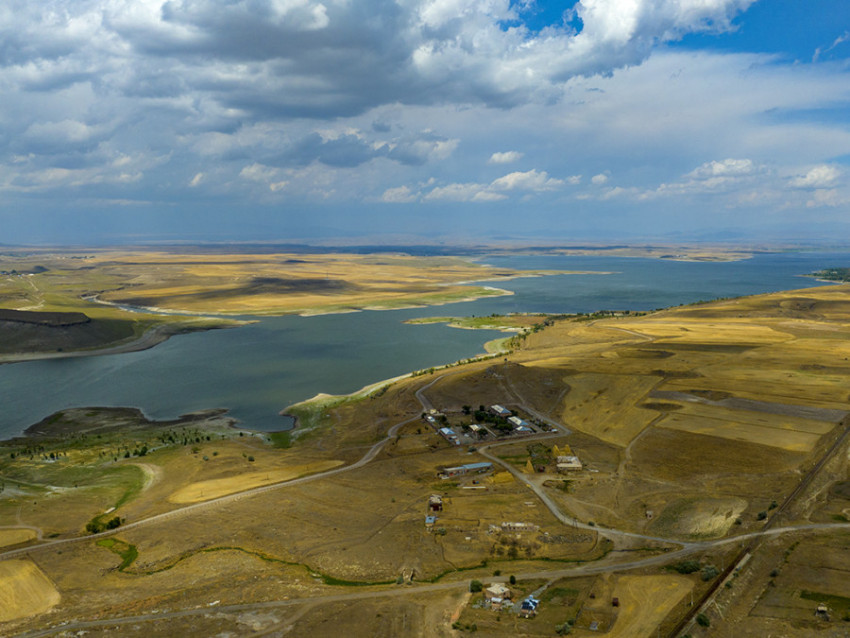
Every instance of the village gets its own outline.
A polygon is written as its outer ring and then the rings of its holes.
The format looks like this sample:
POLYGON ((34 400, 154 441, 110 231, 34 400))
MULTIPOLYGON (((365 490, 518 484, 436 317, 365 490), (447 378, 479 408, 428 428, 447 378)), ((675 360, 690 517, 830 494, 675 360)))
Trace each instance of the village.
MULTIPOLYGON (((442 437, 453 446, 468 445, 470 453, 475 451, 478 444, 519 440, 537 434, 559 431, 553 426, 541 423, 531 417, 524 418, 518 410, 510 410, 501 404, 493 404, 486 408, 481 404, 477 410, 465 405, 459 414, 451 415, 433 408, 423 414, 422 418, 442 437), (478 422, 469 422, 470 415, 478 422)), ((537 615, 540 600, 536 597, 541 592, 533 592, 521 599, 517 598, 517 592, 498 580, 485 587, 478 581, 473 581, 469 590, 474 593, 484 593, 472 606, 498 612, 515 612, 518 617, 529 619, 537 615)), ((487 490, 492 486, 511 478, 508 473, 494 467, 493 462, 484 461, 451 466, 439 466, 437 476, 441 481, 457 480, 459 488, 465 490, 487 490)), ((583 469, 582 463, 566 443, 561 450, 556 443, 545 457, 530 452, 522 470, 523 474, 556 474, 561 475, 579 472, 583 469)), ((515 552, 518 540, 524 536, 540 532, 539 525, 526 521, 505 520, 488 524, 487 535, 509 539, 515 552)), ((425 527, 431 533, 446 534, 446 529, 437 525, 449 500, 436 492, 428 498, 425 527)), ((548 540, 549 532, 544 532, 543 541, 548 540)), ((510 582, 514 586, 517 582, 512 575, 510 582)), ((619 601, 615 598, 612 606, 619 606, 619 601)))

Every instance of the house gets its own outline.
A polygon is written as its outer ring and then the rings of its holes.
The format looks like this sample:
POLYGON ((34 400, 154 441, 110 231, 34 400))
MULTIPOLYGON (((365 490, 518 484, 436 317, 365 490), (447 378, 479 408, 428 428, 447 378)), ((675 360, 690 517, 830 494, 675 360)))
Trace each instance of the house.
POLYGON ((475 434, 480 434, 485 431, 483 427, 477 424, 471 424, 469 427, 470 431, 475 434))
POLYGON ((512 596, 512 593, 510 589, 502 583, 494 583, 487 587, 484 591, 485 600, 490 600, 494 598, 505 599, 510 600, 512 596))
POLYGON ((435 523, 437 519, 437 517, 433 515, 427 515, 425 518, 425 524, 426 528, 430 530, 433 526, 435 523))
POLYGON ((455 445, 459 445, 459 441, 455 432, 451 428, 447 427, 443 427, 439 429, 439 433, 447 440, 455 445))
POLYGON ((559 473, 564 473, 574 471, 579 471, 583 468, 581 461, 576 456, 567 455, 557 456, 557 464, 556 466, 559 473))
POLYGON ((496 611, 501 611, 503 607, 504 601, 501 597, 494 597, 489 600, 491 610, 496 611))
POLYGON ((497 404, 490 406, 490 412, 500 417, 506 418, 511 416, 511 411, 500 405, 497 404))
POLYGON ((435 495, 430 496, 428 505, 429 511, 437 512, 443 510, 443 504, 441 495, 435 495))
POLYGON ((538 606, 540 601, 530 596, 522 601, 518 616, 525 618, 531 618, 536 616, 538 606))
POLYGON ((514 427, 516 429, 523 427, 528 427, 529 423, 523 419, 516 416, 512 416, 507 419, 509 423, 511 423, 514 427))

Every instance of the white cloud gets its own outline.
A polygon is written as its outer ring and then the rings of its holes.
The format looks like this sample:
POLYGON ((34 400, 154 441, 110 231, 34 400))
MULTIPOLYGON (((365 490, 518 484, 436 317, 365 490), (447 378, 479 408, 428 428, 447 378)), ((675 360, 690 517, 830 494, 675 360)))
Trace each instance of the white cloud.
POLYGON ((194 188, 200 185, 204 178, 204 172, 199 172, 190 180, 189 185, 190 187, 194 188))
POLYGON ((595 185, 600 185, 604 184, 609 180, 608 175, 602 173, 599 174, 595 175, 591 178, 591 183, 595 185))
POLYGON ((514 172, 496 179, 491 183, 490 188, 496 190, 511 190, 544 191, 557 189, 565 183, 562 180, 549 177, 547 171, 538 171, 533 169, 526 172, 514 172))
POLYGON ((258 163, 256 163, 246 166, 240 171, 239 175, 244 179, 255 182, 269 182, 278 175, 278 169, 271 167, 262 165, 258 163))
POLYGON ((819 189, 814 191, 811 198, 806 203, 807 208, 813 208, 828 207, 832 208, 850 205, 850 196, 843 194, 837 189, 819 189))
POLYGON ((497 152, 493 153, 488 161, 489 164, 501 164, 512 163, 521 159, 524 155, 524 153, 516 151, 508 151, 506 152, 497 152))
POLYGON ((751 159, 726 159, 721 161, 713 161, 705 163, 692 171, 686 176, 695 179, 708 179, 720 177, 734 177, 752 174, 756 168, 751 159))
POLYGON ((425 196, 425 200, 437 200, 441 199, 462 202, 490 202, 499 201, 509 198, 503 191, 522 191, 528 193, 542 192, 555 190, 564 185, 564 180, 549 177, 547 172, 533 169, 526 172, 513 172, 493 180, 490 184, 468 183, 456 183, 441 187, 435 187, 425 196))
POLYGON ((401 186, 399 187, 386 189, 382 195, 381 200, 388 203, 407 203, 416 201, 417 195, 407 186, 401 186))
POLYGON ((804 175, 798 176, 790 180, 791 186, 799 188, 823 188, 831 186, 838 180, 842 173, 840 169, 833 165, 822 164, 813 167, 804 175))

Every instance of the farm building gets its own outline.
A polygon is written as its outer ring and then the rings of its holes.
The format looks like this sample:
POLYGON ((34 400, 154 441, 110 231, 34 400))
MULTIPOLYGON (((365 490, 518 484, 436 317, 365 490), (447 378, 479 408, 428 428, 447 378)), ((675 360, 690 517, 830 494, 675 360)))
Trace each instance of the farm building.
POLYGON ((497 416, 501 417, 506 418, 511 416, 511 412, 504 407, 495 403, 494 405, 490 406, 490 411, 497 416))
POLYGON ((488 462, 480 462, 478 463, 467 464, 460 466, 443 468, 440 473, 440 476, 451 477, 463 475, 470 473, 482 473, 492 469, 492 463, 488 462))
POLYGON ((443 503, 441 495, 431 495, 429 499, 429 503, 428 505, 429 511, 437 512, 443 510, 443 503))
POLYGON ((562 473, 581 470, 583 466, 577 456, 565 455, 557 456, 557 470, 562 473))
POLYGON ((425 518, 425 524, 426 528, 430 530, 433 526, 435 523, 437 519, 437 517, 433 515, 427 515, 425 518))

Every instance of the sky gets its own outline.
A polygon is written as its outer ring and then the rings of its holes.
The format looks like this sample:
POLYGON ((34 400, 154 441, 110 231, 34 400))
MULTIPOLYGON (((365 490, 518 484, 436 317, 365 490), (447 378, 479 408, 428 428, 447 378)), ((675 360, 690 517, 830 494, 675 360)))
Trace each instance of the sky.
POLYGON ((841 0, 178 0, 6 0, 0 4, 0 244, 89 244, 167 242, 296 242, 679 241, 850 241, 850 2, 841 0))

